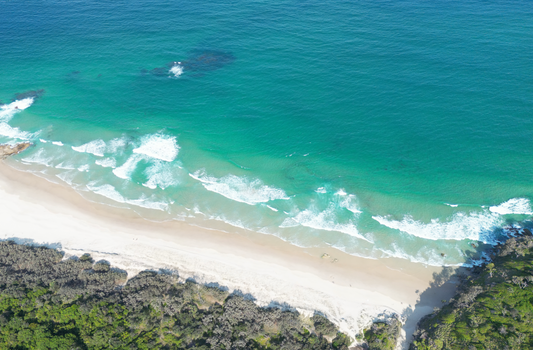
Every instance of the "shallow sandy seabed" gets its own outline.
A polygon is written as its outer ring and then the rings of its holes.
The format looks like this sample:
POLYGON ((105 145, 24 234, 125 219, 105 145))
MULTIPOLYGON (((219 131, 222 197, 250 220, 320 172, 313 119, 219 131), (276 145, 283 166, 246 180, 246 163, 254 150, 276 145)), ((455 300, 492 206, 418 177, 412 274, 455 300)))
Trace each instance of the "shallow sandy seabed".
POLYGON ((41 244, 63 250, 67 256, 89 253, 97 260, 105 259, 114 266, 127 270, 130 277, 144 269, 163 269, 178 273, 182 279, 192 278, 200 283, 210 283, 249 295, 260 305, 290 307, 310 316, 314 312, 322 312, 353 338, 373 320, 397 313, 405 322, 403 338, 399 348, 405 348, 419 319, 453 295, 455 284, 451 281, 438 288, 430 288, 434 275, 441 273, 442 269, 395 259, 372 260, 351 256, 333 248, 299 248, 276 237, 232 228, 232 232, 205 229, 179 221, 157 223, 143 219, 131 210, 112 207, 87 200, 74 190, 32 174, 14 169, 18 164, 8 158, 0 167, 0 221, 2 225, 0 239, 13 239, 19 243, 41 244))

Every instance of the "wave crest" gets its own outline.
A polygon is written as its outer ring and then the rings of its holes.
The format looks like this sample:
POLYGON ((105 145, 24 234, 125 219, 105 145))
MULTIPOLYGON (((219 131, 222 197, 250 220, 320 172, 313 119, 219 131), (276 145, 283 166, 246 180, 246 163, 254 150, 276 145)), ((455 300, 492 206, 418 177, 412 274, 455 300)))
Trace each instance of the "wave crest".
POLYGON ((502 215, 512 214, 533 215, 533 211, 531 209, 531 205, 529 200, 525 198, 513 198, 497 206, 493 206, 489 207, 489 211, 502 215))
POLYGON ((169 73, 173 74, 176 78, 178 77, 182 74, 184 69, 183 66, 180 65, 180 62, 177 62, 175 65, 170 68, 169 73))
POLYGON ((150 134, 142 137, 141 140, 141 145, 133 150, 134 153, 141 154, 154 158, 169 162, 173 161, 177 156, 180 148, 177 143, 175 136, 170 136, 162 134, 150 134))
POLYGON ((80 146, 72 146, 72 150, 82 153, 90 153, 97 156, 102 157, 104 156, 104 152, 106 151, 106 144, 103 140, 99 139, 98 140, 94 140, 80 146))
POLYGON ((25 98, 25 99, 13 101, 12 103, 3 105, 0 108, 0 121, 5 122, 9 122, 15 114, 31 106, 34 101, 33 98, 25 98))
POLYGON ((203 170, 199 170, 193 174, 189 174, 191 177, 201 182, 204 187, 208 190, 219 194, 229 199, 251 205, 254 205, 258 203, 263 203, 279 199, 287 200, 289 198, 284 191, 278 188, 268 186, 258 179, 250 180, 245 177, 240 177, 232 174, 219 178, 207 176, 203 170))
POLYGON ((500 216, 486 211, 479 213, 466 214, 461 212, 454 214, 450 221, 444 222, 433 218, 429 224, 414 220, 411 216, 406 216, 401 222, 380 216, 373 216, 372 218, 384 226, 401 231, 416 237, 433 240, 471 240, 480 241, 490 244, 495 244, 496 242, 492 234, 497 227, 501 225, 503 221, 500 216))

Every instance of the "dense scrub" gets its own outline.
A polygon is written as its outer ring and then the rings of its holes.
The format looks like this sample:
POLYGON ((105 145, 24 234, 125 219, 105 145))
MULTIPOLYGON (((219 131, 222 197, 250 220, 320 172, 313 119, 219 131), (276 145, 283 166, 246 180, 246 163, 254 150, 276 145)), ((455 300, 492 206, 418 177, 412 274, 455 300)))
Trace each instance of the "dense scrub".
POLYGON ((0 242, 0 349, 346 349, 350 341, 326 318, 318 315, 306 319, 293 312, 261 308, 240 296, 190 282, 178 283, 177 276, 145 271, 126 282, 127 276, 125 272, 113 268, 104 261, 94 263, 89 255, 64 260, 61 253, 53 249, 31 247, 8 242, 0 242), (334 340, 329 343, 326 337, 334 340))
POLYGON ((364 337, 368 347, 371 350, 394 350, 398 341, 402 324, 397 318, 393 318, 385 322, 377 322, 373 323, 371 327, 364 332, 364 337))
POLYGON ((533 349, 533 237, 528 235, 510 239, 493 254, 493 262, 477 269, 472 276, 464 277, 458 293, 446 306, 421 321, 411 348, 416 350, 437 349, 458 349, 462 350, 479 349, 533 349))

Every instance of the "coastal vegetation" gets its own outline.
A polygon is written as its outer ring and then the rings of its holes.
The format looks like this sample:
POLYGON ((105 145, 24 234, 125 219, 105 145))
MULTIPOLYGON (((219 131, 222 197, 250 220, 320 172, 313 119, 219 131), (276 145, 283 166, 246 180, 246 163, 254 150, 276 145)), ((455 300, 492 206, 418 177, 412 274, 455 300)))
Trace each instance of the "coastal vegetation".
MULTIPOLYGON (((198 284, 191 280, 180 282, 176 274, 145 270, 129 280, 126 272, 112 267, 105 261, 94 262, 89 254, 64 259, 63 253, 54 249, 21 245, 8 241, 0 243, 0 348, 5 349, 266 349, 348 349, 353 340, 338 331, 337 327, 324 316, 317 314, 309 318, 294 311, 284 311, 276 307, 266 308, 258 307, 251 296, 228 292, 219 286, 210 286, 198 284)), ((421 320, 410 346, 411 350, 470 349, 533 349, 533 237, 529 234, 509 239, 505 244, 497 247, 492 254, 492 262, 472 269, 470 273, 462 275, 457 294, 442 307, 421 320)), ((376 322, 363 332, 359 348, 374 350, 395 350, 401 327, 400 319, 393 317, 387 321, 376 322)))
POLYGON ((483 349, 533 349, 533 238, 528 231, 527 235, 511 238, 492 253, 492 262, 480 267, 474 268, 471 275, 464 275, 456 296, 449 303, 422 320, 411 345, 411 350, 425 350, 456 349, 464 350, 483 349))
POLYGON ((374 322, 369 329, 365 330, 364 334, 365 344, 370 350, 394 350, 398 342, 398 337, 400 336, 400 332, 402 325, 399 319, 396 317, 391 319, 386 322, 374 322))
POLYGON ((325 317, 317 314, 310 318, 306 318, 294 311, 283 311, 278 308, 260 308, 249 298, 237 293, 230 294, 222 289, 198 284, 191 281, 181 283, 175 274, 150 271, 145 271, 128 280, 126 272, 113 268, 105 261, 94 262, 89 255, 64 259, 61 252, 50 248, 21 245, 8 241, 0 243, 0 348, 5 349, 322 349, 347 349, 352 340, 343 334, 325 317))

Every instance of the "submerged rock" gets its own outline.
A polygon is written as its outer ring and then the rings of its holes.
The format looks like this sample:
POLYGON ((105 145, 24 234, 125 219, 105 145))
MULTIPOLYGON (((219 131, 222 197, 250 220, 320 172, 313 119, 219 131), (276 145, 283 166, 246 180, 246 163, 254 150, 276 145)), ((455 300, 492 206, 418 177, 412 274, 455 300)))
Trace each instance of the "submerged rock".
POLYGON ((176 74, 170 70, 174 67, 181 67, 186 72, 195 72, 194 76, 203 76, 203 73, 216 70, 221 68, 228 64, 232 63, 235 59, 235 56, 229 52, 220 50, 192 50, 187 60, 181 61, 173 61, 166 64, 166 66, 154 68, 150 70, 145 69, 141 70, 142 74, 148 74, 161 77, 166 77, 176 75, 176 74))
POLYGON ((187 71, 202 72, 210 71, 220 69, 226 65, 231 63, 235 60, 235 56, 230 53, 225 51, 213 50, 194 50, 191 54, 189 58, 185 61, 181 62, 181 66, 187 71))
POLYGON ((23 142, 15 145, 11 145, 7 144, 0 145, 0 159, 4 159, 8 157, 19 153, 25 150, 32 145, 28 142, 23 142))
POLYGON ((17 100, 21 100, 26 98, 30 98, 37 99, 43 96, 45 92, 45 90, 44 89, 40 89, 38 90, 32 90, 21 93, 18 93, 14 95, 13 101, 17 100))

